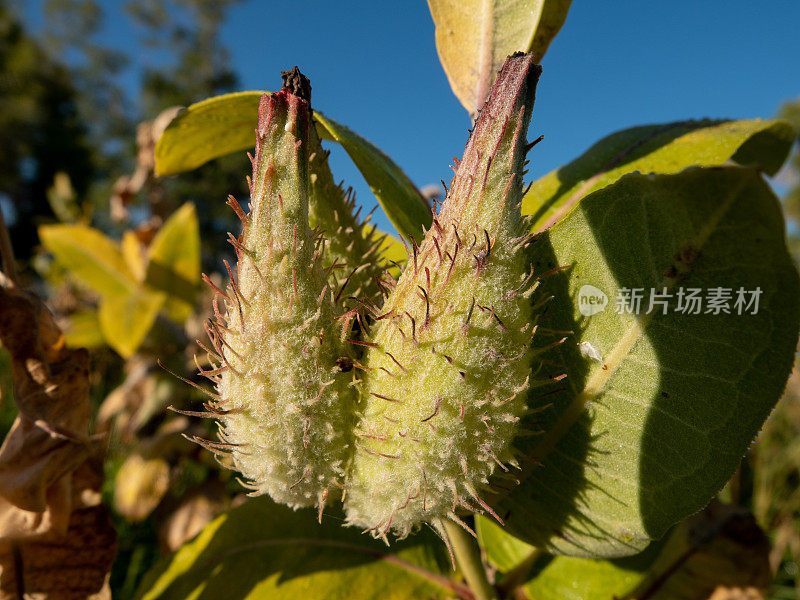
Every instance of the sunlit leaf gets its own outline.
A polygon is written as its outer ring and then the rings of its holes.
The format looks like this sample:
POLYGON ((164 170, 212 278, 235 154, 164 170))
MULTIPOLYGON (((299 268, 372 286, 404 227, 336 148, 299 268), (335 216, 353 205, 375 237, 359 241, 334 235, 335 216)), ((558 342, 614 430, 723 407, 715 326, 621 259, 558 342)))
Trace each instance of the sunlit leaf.
POLYGON ((534 552, 535 548, 531 545, 511 535, 495 522, 489 518, 481 515, 475 515, 476 531, 479 543, 484 552, 489 563, 503 573, 510 571, 534 552))
POLYGON ((102 346, 105 342, 99 322, 98 311, 94 310, 86 310, 73 313, 69 316, 69 325, 65 332, 65 336, 67 343, 70 347, 77 348, 81 347, 90 348, 94 348, 102 346))
POLYGON ((421 195, 414 185, 401 169, 382 151, 354 132, 319 113, 315 111, 315 119, 326 129, 328 136, 341 144, 366 180, 388 217, 399 233, 408 239, 413 237, 419 240, 422 236, 422 226, 431 227, 432 215, 421 195))
POLYGON ((166 298, 165 294, 142 288, 134 290, 128 293, 116 294, 111 294, 104 296, 100 304, 98 316, 102 332, 108 344, 122 356, 126 358, 132 355, 136 351, 155 321, 159 311, 163 305, 166 298))
POLYGON ((120 244, 121 251, 127 267, 138 283, 143 283, 146 275, 146 264, 139 239, 135 232, 131 230, 126 230, 123 234, 120 244))
MULTIPOLYGON (((545 228, 562 216, 577 201, 591 192, 611 184, 625 174, 637 171, 641 173, 676 173, 690 166, 716 166, 731 161, 741 165, 755 168, 771 175, 777 172, 785 160, 795 138, 792 129, 786 121, 770 120, 706 121, 686 121, 657 125, 638 126, 614 133, 600 140, 576 160, 536 180, 524 198, 522 212, 533 215, 535 230, 545 228)), ((535 151, 530 157, 535 160, 535 151)))
POLYGON ((510 2, 495 0, 427 0, 436 28, 435 37, 438 54, 454 93, 471 115, 481 107, 500 67, 507 57, 515 52, 533 52, 537 61, 541 61, 550 43, 565 21, 572 0, 525 0, 510 2))
POLYGON ((443 542, 429 532, 423 532, 403 542, 393 542, 390 548, 351 528, 343 528, 338 514, 323 516, 323 524, 318 526, 315 512, 308 510, 294 511, 262 497, 251 500, 217 518, 192 541, 146 576, 140 589, 139 600, 199 599, 236 598, 242 600, 294 600, 298 598, 324 598, 328 600, 409 600, 423 598, 453 598, 456 590, 463 591, 451 580, 452 572, 443 542))
MULTIPOLYGON (((165 130, 156 147, 156 170, 159 175, 169 175, 191 170, 211 160, 235 152, 254 147, 259 99, 266 92, 255 91, 221 95, 190 106, 176 117, 165 130)), ((320 138, 340 143, 362 174, 391 221, 402 235, 421 237, 421 226, 430 226, 432 219, 430 211, 416 187, 400 168, 382 151, 359 135, 315 110, 316 129, 320 138)))
POLYGON ((187 202, 166 220, 153 239, 148 249, 147 284, 166 293, 168 297, 164 308, 171 319, 182 323, 192 313, 200 275, 200 240, 199 225, 194 205, 187 202))
POLYGON ((130 271, 118 245, 98 230, 82 225, 49 225, 39 227, 39 235, 45 248, 55 256, 57 261, 63 265, 74 277, 103 295, 116 295, 125 294, 136 289, 137 285, 135 278, 130 271))
POLYGON ((235 152, 253 148, 255 144, 255 131, 259 101, 264 92, 258 91, 246 91, 216 96, 194 104, 181 112, 170 123, 157 142, 155 154, 156 162, 155 171, 158 176, 170 175, 194 169, 213 159, 235 152))
POLYGON ((518 446, 531 460, 523 461, 522 483, 495 507, 513 534, 548 551, 585 556, 617 556, 637 553, 682 518, 702 508, 731 475, 782 391, 792 364, 798 332, 798 276, 785 247, 783 217, 776 197, 755 170, 730 167, 710 169, 691 169, 675 175, 630 175, 589 196, 536 243, 534 265, 539 272, 565 267, 541 282, 542 297, 551 296, 546 324, 552 338, 568 337, 548 353, 545 368, 553 377, 567 375, 550 390, 532 394, 529 404, 544 407, 527 427, 544 433, 519 440, 518 446), (703 300, 700 314, 678 311, 678 290, 689 294, 693 288, 703 300), (731 295, 726 313, 714 314, 709 299, 718 288, 731 295), (636 304, 625 290, 642 290, 640 314, 631 314, 625 308, 636 304), (748 303, 760 289, 758 309, 736 304, 740 292, 748 303), (658 303, 649 308, 651 293, 668 295, 666 309, 658 303))

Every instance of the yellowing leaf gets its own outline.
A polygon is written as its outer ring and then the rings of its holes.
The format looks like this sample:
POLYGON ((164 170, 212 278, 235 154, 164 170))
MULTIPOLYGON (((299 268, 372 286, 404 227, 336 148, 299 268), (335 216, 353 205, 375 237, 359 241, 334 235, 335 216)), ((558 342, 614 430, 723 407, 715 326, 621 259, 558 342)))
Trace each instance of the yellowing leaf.
POLYGON ((99 314, 99 321, 104 337, 110 346, 126 359, 136 351, 155 321, 157 315, 165 300, 165 294, 144 289, 137 289, 129 293, 108 295, 104 297, 100 305, 99 314))
POLYGON ((117 244, 97 230, 83 225, 51 225, 39 227, 39 235, 43 244, 73 276, 102 295, 116 295, 128 293, 136 288, 137 284, 117 244))
POLYGON ((676 173, 690 166, 717 166, 730 161, 774 175, 784 162, 794 140, 794 132, 786 121, 753 119, 734 121, 685 121, 665 124, 638 126, 613 133, 600 140, 574 161, 553 171, 534 182, 523 199, 522 213, 533 215, 533 229, 539 230, 549 227, 566 213, 581 198, 616 181, 625 174, 637 171, 641 173, 676 173))
POLYGON ((501 65, 507 56, 515 52, 533 52, 537 60, 541 60, 549 45, 563 24, 572 0, 524 0, 511 2, 496 0, 429 0, 429 5, 436 28, 436 44, 439 56, 453 91, 467 110, 472 114, 481 107, 501 65))
MULTIPOLYGON (((193 169, 212 159, 254 147, 259 100, 265 92, 253 91, 218 96, 190 106, 176 117, 166 128, 156 146, 156 172, 160 175, 170 175, 193 169)), ((314 111, 317 134, 323 139, 340 143, 360 171, 391 221, 403 236, 421 237, 421 226, 430 227, 432 216, 420 193, 405 173, 381 150, 351 130, 328 118, 318 111, 314 111)))
POLYGON ((65 336, 68 346, 75 348, 83 347, 88 348, 95 348, 104 345, 105 341, 100 327, 97 310, 87 310, 77 312, 70 315, 69 320, 70 323, 68 328, 65 332, 65 336))
POLYGON ((126 230, 123 234, 120 246, 123 257, 131 273, 139 284, 145 280, 146 266, 138 236, 131 230, 126 230))
POLYGON ((258 91, 246 91, 213 97, 192 105, 181 112, 169 124, 157 143, 155 152, 156 156, 155 174, 159 176, 170 175, 196 168, 214 158, 255 146, 255 130, 259 101, 264 92, 258 91))
POLYGON ((169 465, 165 460, 159 457, 146 458, 140 454, 131 454, 120 468, 115 481, 114 494, 114 508, 131 522, 137 522, 146 518, 158 505, 168 490, 169 484, 169 465))
POLYGON ((152 241, 148 252, 149 258, 146 277, 148 285, 166 293, 168 296, 165 308, 169 316, 175 321, 182 322, 191 314, 200 276, 200 243, 199 226, 194 204, 186 203, 173 214, 162 226, 152 241))

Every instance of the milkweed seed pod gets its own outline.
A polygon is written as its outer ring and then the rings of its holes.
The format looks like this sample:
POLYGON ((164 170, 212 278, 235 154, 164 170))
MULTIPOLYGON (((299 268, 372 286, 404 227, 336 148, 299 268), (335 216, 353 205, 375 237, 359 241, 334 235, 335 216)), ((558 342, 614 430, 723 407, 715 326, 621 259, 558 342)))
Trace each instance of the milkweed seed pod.
POLYGON ((269 494, 275 501, 297 507, 322 504, 342 487, 351 445, 355 394, 350 384, 353 374, 341 365, 347 361, 334 299, 321 258, 324 241, 309 225, 309 151, 310 109, 307 100, 286 89, 262 97, 259 110, 249 215, 233 204, 245 226, 237 242, 238 278, 234 277, 226 295, 225 325, 213 325, 209 331, 222 364, 218 379, 220 439, 217 449, 230 451, 235 468, 241 472, 254 495, 269 494))
MULTIPOLYGON (((329 151, 324 150, 315 127, 309 127, 309 162, 310 184, 309 219, 311 228, 319 228, 326 237, 326 247, 322 255, 322 266, 331 273, 330 283, 338 290, 337 294, 344 300, 353 297, 374 300, 380 293, 375 279, 383 274, 380 247, 384 237, 376 235, 367 218, 362 221, 359 217, 361 208, 357 208, 353 191, 335 183, 328 161, 329 151)), ((296 68, 282 72, 284 87, 300 92, 310 103, 311 84, 307 78, 296 68)))
POLYGON ((380 293, 375 279, 383 274, 380 247, 384 236, 376 235, 368 219, 360 220, 355 204, 355 197, 351 189, 345 190, 342 185, 335 183, 328 163, 329 152, 323 149, 315 130, 311 127, 310 134, 311 207, 310 214, 310 223, 326 234, 327 244, 323 257, 323 266, 331 271, 335 285, 341 298, 346 301, 349 297, 364 298, 374 301, 380 293))
POLYGON ((401 538, 422 522, 436 524, 446 517, 458 521, 457 510, 492 511, 480 496, 495 468, 513 464, 512 443, 525 408, 525 393, 530 386, 531 360, 528 350, 535 327, 530 293, 535 286, 523 248, 530 239, 521 213, 522 183, 526 149, 526 133, 541 69, 529 55, 515 55, 506 61, 478 118, 441 210, 418 248, 414 243, 405 270, 381 311, 369 341, 354 455, 344 499, 348 522, 382 537, 391 530, 401 538))

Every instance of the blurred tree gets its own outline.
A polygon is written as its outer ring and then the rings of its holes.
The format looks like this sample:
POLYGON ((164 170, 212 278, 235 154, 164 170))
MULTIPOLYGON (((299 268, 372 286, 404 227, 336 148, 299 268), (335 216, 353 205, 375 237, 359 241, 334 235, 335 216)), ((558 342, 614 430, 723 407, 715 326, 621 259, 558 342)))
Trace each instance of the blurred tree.
MULTIPOLYGON (((149 120, 172 105, 187 105, 211 96, 235 90, 239 81, 231 67, 229 53, 220 41, 220 28, 228 9, 241 0, 130 0, 126 5, 127 12, 142 31, 144 45, 163 58, 154 65, 149 65, 144 69, 141 103, 143 113, 149 120)), ((227 230, 234 231, 236 227, 232 213, 223 200, 232 193, 242 199, 246 193, 244 178, 249 166, 246 156, 225 157, 194 172, 165 180, 159 180, 148 188, 153 213, 163 217, 188 200, 197 204, 201 231, 210 235, 203 235, 204 255, 211 258, 208 267, 219 268, 219 243, 227 230)))
POLYGON ((227 157, 190 174, 175 178, 153 180, 146 162, 153 142, 147 125, 140 126, 137 135, 137 124, 154 120, 162 110, 175 106, 184 106, 201 99, 236 89, 237 78, 231 66, 228 52, 221 42, 220 32, 227 10, 241 0, 129 0, 122 5, 141 41, 141 45, 132 51, 110 48, 101 41, 105 23, 105 6, 97 0, 43 0, 44 25, 40 36, 42 45, 51 57, 61 57, 68 66, 69 77, 78 91, 75 100, 76 112, 86 124, 86 136, 94 169, 91 188, 81 197, 96 209, 94 221, 101 229, 115 229, 107 209, 110 197, 128 208, 113 215, 116 221, 126 221, 133 225, 156 226, 187 200, 198 206, 205 256, 210 267, 217 268, 225 231, 235 229, 233 213, 224 205, 226 196, 232 193, 243 199, 247 193, 244 181, 249 165, 245 155, 227 157), (140 75, 141 88, 130 89, 131 72, 140 75), (138 157, 138 175, 123 177, 137 170, 138 157))
POLYGON ((51 186, 56 172, 63 171, 70 173, 73 186, 78 194, 84 194, 95 172, 86 136, 87 132, 80 118, 77 103, 78 96, 68 69, 52 59, 42 46, 28 32, 4 0, 0 0, 0 201, 10 226, 12 241, 19 258, 28 258, 37 242, 36 229, 37 220, 52 215, 46 197, 46 189, 51 186))

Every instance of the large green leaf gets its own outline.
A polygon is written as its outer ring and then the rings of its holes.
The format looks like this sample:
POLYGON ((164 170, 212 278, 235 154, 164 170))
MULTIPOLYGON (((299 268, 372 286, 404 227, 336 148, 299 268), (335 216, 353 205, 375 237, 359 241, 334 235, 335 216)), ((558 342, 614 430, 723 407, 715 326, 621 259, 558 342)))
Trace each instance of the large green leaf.
POLYGON ((339 516, 324 516, 322 525, 317 525, 315 512, 308 510, 295 512, 264 497, 251 500, 216 519, 192 541, 146 576, 139 594, 140 600, 196 599, 263 600, 294 600, 300 598, 324 598, 328 600, 408 600, 422 598, 452 598, 465 590, 450 579, 452 573, 444 544, 428 531, 387 547, 352 528, 342 528, 339 516))
POLYGON ((783 219, 778 201, 759 173, 750 168, 693 168, 676 175, 629 175, 588 197, 535 244, 534 267, 540 272, 566 267, 543 279, 540 293, 552 296, 538 341, 543 345, 569 331, 568 339, 550 352, 542 369, 553 376, 568 375, 551 389, 532 394, 529 404, 543 408, 526 427, 547 432, 518 440, 518 446, 530 460, 523 461, 520 485, 496 503, 511 533, 551 552, 598 557, 636 554, 680 519, 700 509, 725 483, 780 395, 791 367, 797 339, 800 292, 797 274, 785 247, 783 219), (677 312, 678 289, 698 288, 704 301, 700 315, 677 312), (616 311, 625 289, 643 289, 646 296, 639 315, 616 311), (761 289, 757 314, 737 314, 735 302, 739 288, 749 292, 761 289), (714 287, 732 290, 728 314, 706 314, 714 287), (660 306, 646 314, 651 288, 660 294, 665 286, 671 297, 665 315, 660 306), (587 317, 590 297, 602 298, 607 297, 605 309, 587 317))
POLYGON ((165 294, 161 292, 156 292, 146 288, 140 288, 127 293, 115 294, 110 294, 103 297, 100 304, 98 316, 99 322, 103 335, 110 346, 122 356, 126 358, 132 355, 138 348, 151 328, 166 298, 165 294))
POLYGON ((494 521, 479 515, 475 517, 479 542, 489 562, 500 571, 499 585, 510 597, 515 589, 515 598, 523 596, 535 600, 631 600, 645 597, 654 600, 706 600, 717 586, 763 589, 769 582, 769 543, 752 516, 740 507, 714 502, 703 511, 684 521, 661 541, 651 543, 644 551, 636 555, 617 559, 597 559, 546 555, 512 536, 494 521))
POLYGON ((632 598, 626 594, 641 583, 653 562, 658 556, 659 545, 653 544, 653 548, 634 556, 609 560, 567 557, 543 556, 533 567, 530 573, 530 579, 523 587, 528 597, 537 600, 615 600, 632 598))
MULTIPOLYGON (((160 138, 156 147, 156 171, 158 175, 170 175, 193 169, 215 158, 254 147, 259 101, 264 92, 253 91, 221 95, 190 106, 172 120, 160 138)), ((340 143, 364 177, 391 221, 402 235, 420 237, 422 226, 430 227, 432 216, 420 193, 401 169, 382 151, 359 135, 314 110, 318 135, 322 138, 340 143)))
POLYGON ((772 120, 713 121, 705 120, 641 126, 620 131, 603 138, 577 159, 535 181, 523 200, 523 212, 534 216, 534 230, 544 228, 562 216, 570 206, 591 192, 609 185, 625 174, 637 171, 641 173, 675 173, 691 166, 718 166, 730 160, 744 166, 749 166, 773 175, 784 162, 793 142, 793 132, 788 122, 772 120))
POLYGON ((39 236, 45 248, 76 278, 102 295, 123 295, 134 290, 138 285, 130 272, 117 244, 97 230, 83 225, 63 225, 39 226, 39 236))
POLYGON ((476 521, 478 539, 490 563, 502 573, 510 575, 500 578, 500 585, 505 589, 520 587, 526 592, 527 597, 537 600, 613 600, 620 598, 643 582, 653 564, 658 557, 663 544, 654 542, 644 552, 632 557, 610 560, 548 555, 537 551, 531 546, 514 537, 493 521, 478 515, 476 521), (514 578, 513 584, 508 578, 514 578))
POLYGON ((194 205, 190 203, 186 203, 171 215, 159 230, 149 246, 146 281, 151 286, 168 294, 165 309, 170 318, 178 322, 183 322, 192 312, 200 276, 200 238, 198 221, 194 205))
POLYGON ((515 52, 533 52, 537 60, 541 61, 550 43, 565 21, 572 0, 521 0, 513 2, 494 0, 427 0, 436 27, 435 38, 439 57, 454 93, 471 115, 482 105, 501 65, 509 55, 515 52))
POLYGON ((341 144, 364 177, 390 220, 400 234, 407 238, 413 237, 419 240, 422 236, 422 226, 429 228, 432 222, 432 214, 419 192, 402 170, 381 150, 348 128, 337 123, 316 111, 315 118, 318 124, 325 128, 328 136, 332 139, 341 144))

